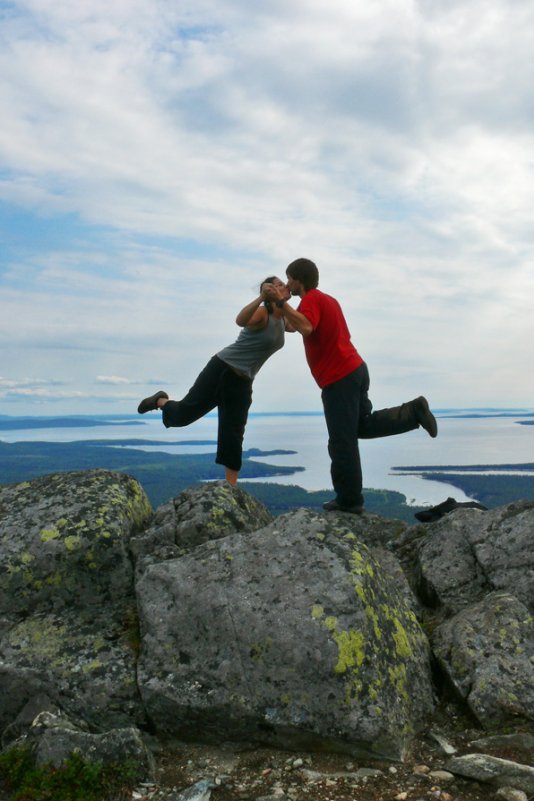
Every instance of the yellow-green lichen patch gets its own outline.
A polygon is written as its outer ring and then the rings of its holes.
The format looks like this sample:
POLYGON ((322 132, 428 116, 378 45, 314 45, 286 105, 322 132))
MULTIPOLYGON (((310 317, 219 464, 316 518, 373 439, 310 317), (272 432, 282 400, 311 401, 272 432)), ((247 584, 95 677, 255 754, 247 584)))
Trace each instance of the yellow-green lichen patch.
POLYGON ((395 642, 396 648, 397 656, 407 658, 411 657, 413 652, 409 640, 406 630, 401 624, 397 617, 393 617, 394 630, 392 635, 395 642))
POLYGON ((78 631, 69 629, 67 625, 54 616, 41 616, 19 623, 15 628, 11 629, 6 638, 6 644, 38 662, 58 660, 63 655, 67 661, 73 652, 79 651, 91 654, 90 662, 97 658, 96 654, 107 650, 108 646, 100 633, 87 632, 81 626, 78 631))
POLYGON ((253 660, 257 662, 261 662, 272 645, 272 637, 267 637, 261 642, 251 644, 250 655, 253 660))
POLYGON ((103 666, 102 662, 97 658, 96 658, 83 665, 82 669, 84 673, 90 673, 101 669, 103 666))
POLYGON ((74 535, 70 535, 65 537, 64 542, 66 549, 71 552, 78 549, 81 544, 81 540, 80 536, 74 535))
POLYGON ((365 657, 365 639, 362 632, 351 630, 347 631, 334 631, 333 636, 338 648, 338 661, 335 667, 335 673, 345 673, 349 670, 360 669, 365 657))
POLYGON ((350 576, 355 595, 354 613, 341 617, 325 616, 323 608, 317 603, 312 609, 312 618, 320 621, 337 647, 337 660, 333 669, 345 685, 344 703, 367 703, 381 715, 391 704, 398 710, 396 714, 401 723, 410 706, 411 689, 416 661, 428 659, 428 643, 412 610, 407 607, 403 596, 396 590, 387 574, 382 571, 367 546, 359 541, 356 546, 351 545, 350 564, 350 576))
POLYGON ((43 543, 45 543, 51 540, 56 539, 60 537, 60 533, 59 528, 51 528, 49 529, 42 529, 40 534, 40 538, 43 543))
MULTIPOLYGON (((375 609, 366 603, 365 608, 365 613, 366 617, 369 621, 373 629, 374 634, 377 640, 382 640, 382 631, 380 625, 379 617, 375 609)), ((358 595, 358 589, 357 592, 358 595)))

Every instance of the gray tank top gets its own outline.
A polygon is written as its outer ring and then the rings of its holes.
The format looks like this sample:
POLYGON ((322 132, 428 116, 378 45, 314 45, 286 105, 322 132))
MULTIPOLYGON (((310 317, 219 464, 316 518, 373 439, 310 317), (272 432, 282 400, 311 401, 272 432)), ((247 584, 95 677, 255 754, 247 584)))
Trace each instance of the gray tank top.
POLYGON ((263 364, 273 353, 282 348, 284 344, 285 326, 283 318, 278 319, 270 313, 267 324, 262 330, 255 330, 244 327, 241 331, 236 341, 215 354, 223 361, 253 380, 263 364))

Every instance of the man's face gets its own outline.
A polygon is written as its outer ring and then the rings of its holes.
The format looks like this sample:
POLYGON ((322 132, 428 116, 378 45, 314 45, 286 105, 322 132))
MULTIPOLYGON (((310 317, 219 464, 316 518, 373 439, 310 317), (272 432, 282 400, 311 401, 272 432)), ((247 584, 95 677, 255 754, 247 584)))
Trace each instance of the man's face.
POLYGON ((302 286, 301 282, 291 277, 291 276, 287 275, 287 286, 292 296, 300 296, 302 292, 302 286))

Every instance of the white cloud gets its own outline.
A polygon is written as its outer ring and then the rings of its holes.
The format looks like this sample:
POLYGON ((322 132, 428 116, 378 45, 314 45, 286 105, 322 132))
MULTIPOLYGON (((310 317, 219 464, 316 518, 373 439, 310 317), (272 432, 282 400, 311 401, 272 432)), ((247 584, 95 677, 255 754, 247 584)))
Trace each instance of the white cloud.
POLYGON ((130 380, 126 378, 117 376, 96 376, 96 382, 100 384, 118 385, 131 384, 130 380))
POLYGON ((0 390, 5 389, 11 391, 31 391, 38 388, 54 386, 61 386, 64 382, 51 379, 30 378, 18 379, 11 379, 0 376, 0 390))
MULTIPOLYGON (((288 0, 266 4, 236 0, 172 4, 164 0, 62 1, 32 0, 11 5, 0 29, 0 200, 15 213, 35 213, 45 221, 74 219, 85 229, 45 247, 22 238, 3 266, 0 330, 10 376, 45 369, 87 398, 95 375, 104 377, 111 402, 125 403, 119 383, 147 382, 145 376, 167 376, 176 393, 186 390, 209 356, 235 336, 234 315, 252 296, 259 280, 301 254, 317 260, 323 289, 340 297, 357 343, 370 364, 378 392, 432 391, 441 406, 471 397, 474 403, 530 402, 534 380, 523 368, 532 361, 532 271, 533 143, 531 98, 534 6, 526 0, 384 0, 360 5, 346 0, 288 0), (506 372, 506 383, 498 387, 492 377, 497 365, 506 372)), ((315 409, 320 402, 296 340, 279 357, 276 375, 285 377, 285 404, 315 409)), ((281 403, 267 364, 254 401, 263 408, 281 403)))

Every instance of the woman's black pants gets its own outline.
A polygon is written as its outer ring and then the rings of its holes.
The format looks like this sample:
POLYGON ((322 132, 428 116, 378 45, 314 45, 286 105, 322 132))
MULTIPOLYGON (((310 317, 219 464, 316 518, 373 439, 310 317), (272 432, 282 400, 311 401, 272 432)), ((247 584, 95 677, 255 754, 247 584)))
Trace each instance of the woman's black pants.
POLYGON ((241 470, 242 460, 242 446, 249 408, 252 401, 252 381, 237 374, 223 361, 215 355, 210 360, 184 398, 178 402, 170 400, 162 407, 162 422, 167 427, 184 427, 204 416, 217 406, 218 412, 218 433, 216 462, 236 471, 241 470))

